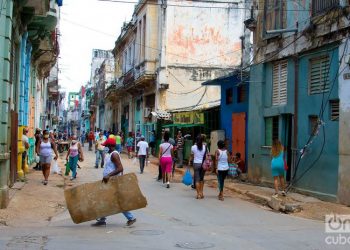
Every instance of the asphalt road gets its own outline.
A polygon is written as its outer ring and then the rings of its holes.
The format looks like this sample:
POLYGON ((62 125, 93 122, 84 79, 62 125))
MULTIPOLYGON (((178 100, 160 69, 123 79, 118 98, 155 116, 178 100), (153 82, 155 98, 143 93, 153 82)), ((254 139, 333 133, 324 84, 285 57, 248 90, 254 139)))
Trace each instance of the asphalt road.
MULTIPOLYGON (((121 214, 108 217, 107 226, 99 228, 91 227, 91 222, 76 225, 71 221, 68 210, 54 217, 47 227, 39 227, 35 225, 28 227, 0 227, 0 249, 85 249, 217 249, 334 249, 338 247, 325 244, 324 223, 295 217, 265 210, 258 205, 236 198, 226 197, 224 202, 218 201, 216 189, 205 187, 205 199, 196 201, 194 191, 180 183, 174 183, 169 190, 154 179, 155 175, 148 167, 142 175, 138 173, 138 168, 123 154, 124 166, 127 172, 136 172, 139 180, 141 189, 148 201, 148 207, 133 212, 138 220, 132 227, 125 226, 126 220, 121 214)), ((86 153, 86 159, 78 175, 78 182, 86 182, 101 179, 103 169, 94 169, 93 153, 86 153)))

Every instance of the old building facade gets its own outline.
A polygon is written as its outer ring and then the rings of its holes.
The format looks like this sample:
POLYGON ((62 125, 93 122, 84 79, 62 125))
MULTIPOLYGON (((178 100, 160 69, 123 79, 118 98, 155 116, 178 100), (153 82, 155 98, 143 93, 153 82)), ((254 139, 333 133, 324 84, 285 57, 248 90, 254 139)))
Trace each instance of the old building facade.
POLYGON ((249 120, 254 120, 249 126, 249 131, 253 131, 257 136, 249 136, 248 173, 251 180, 257 182, 271 182, 270 157, 270 151, 273 139, 277 138, 285 145, 288 164, 290 165, 287 175, 287 180, 300 191, 310 193, 329 200, 336 200, 346 204, 350 204, 349 182, 350 170, 348 160, 349 145, 344 140, 344 135, 349 134, 349 67, 349 2, 340 0, 325 0, 285 1, 272 1, 266 0, 257 2, 256 23, 250 26, 254 31, 254 60, 250 76, 251 85, 249 89, 249 120))

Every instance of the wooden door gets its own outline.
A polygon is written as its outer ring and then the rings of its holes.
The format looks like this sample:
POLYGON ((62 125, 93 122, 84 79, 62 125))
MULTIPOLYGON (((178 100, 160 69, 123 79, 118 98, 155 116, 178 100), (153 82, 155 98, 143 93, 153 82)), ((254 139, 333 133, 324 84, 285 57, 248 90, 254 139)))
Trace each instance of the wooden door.
POLYGON ((10 149, 11 153, 10 168, 10 186, 11 186, 16 182, 17 176, 17 167, 18 147, 18 113, 12 110, 11 113, 11 135, 10 144, 11 142, 10 149))
POLYGON ((234 154, 238 152, 241 154, 241 158, 245 161, 246 135, 246 115, 243 111, 242 113, 233 113, 232 116, 232 150, 233 154, 234 154))

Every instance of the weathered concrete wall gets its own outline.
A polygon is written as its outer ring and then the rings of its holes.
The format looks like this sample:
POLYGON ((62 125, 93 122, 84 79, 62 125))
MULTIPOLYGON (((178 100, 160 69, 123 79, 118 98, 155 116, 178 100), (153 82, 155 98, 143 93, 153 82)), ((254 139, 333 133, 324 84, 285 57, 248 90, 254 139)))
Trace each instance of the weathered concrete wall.
POLYGON ((350 50, 350 43, 347 39, 339 48, 339 57, 341 58, 343 54, 344 49, 346 49, 345 56, 341 62, 339 70, 339 97, 340 101, 339 130, 339 173, 338 198, 341 203, 348 205, 350 205, 350 145, 349 141, 350 129, 350 82, 349 75, 350 73, 349 62, 345 63, 345 59, 349 60, 350 50), (343 73, 341 71, 344 69, 343 73), (349 43, 346 45, 344 44, 349 43))
MULTIPOLYGON (((194 7, 188 8, 169 6, 167 8, 167 22, 166 26, 167 32, 167 65, 183 65, 217 67, 230 67, 234 65, 238 65, 241 61, 241 42, 240 38, 243 30, 243 11, 236 8, 229 9, 221 8, 198 8, 194 7)), ((191 6, 206 6, 202 3, 190 2, 191 6)), ((176 1, 182 5, 189 1, 176 1)), ((212 6, 217 6, 217 4, 212 4, 212 6)))
MULTIPOLYGON (((159 103, 162 109, 172 111, 180 109, 196 108, 200 107, 207 108, 214 103, 220 102, 220 87, 200 87, 202 82, 219 77, 226 74, 241 63, 241 42, 240 37, 243 33, 243 11, 234 7, 230 9, 220 8, 203 8, 191 7, 187 8, 172 6, 166 7, 165 43, 166 55, 160 73, 161 77, 159 81, 170 85, 168 91, 161 92, 160 101, 159 103)), ((201 6, 209 7, 218 6, 217 4, 182 1, 176 1, 181 5, 201 6)))

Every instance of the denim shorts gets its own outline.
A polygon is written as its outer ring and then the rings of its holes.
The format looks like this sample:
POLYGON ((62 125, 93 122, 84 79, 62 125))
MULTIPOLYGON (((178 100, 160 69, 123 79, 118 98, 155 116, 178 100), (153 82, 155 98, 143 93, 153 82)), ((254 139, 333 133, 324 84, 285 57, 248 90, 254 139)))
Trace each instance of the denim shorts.
POLYGON ((52 160, 52 156, 51 155, 49 156, 41 156, 40 154, 40 163, 43 164, 50 164, 52 160))

